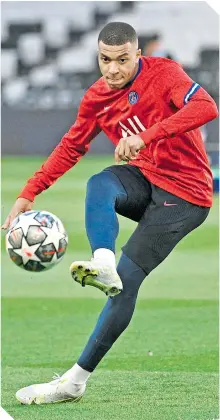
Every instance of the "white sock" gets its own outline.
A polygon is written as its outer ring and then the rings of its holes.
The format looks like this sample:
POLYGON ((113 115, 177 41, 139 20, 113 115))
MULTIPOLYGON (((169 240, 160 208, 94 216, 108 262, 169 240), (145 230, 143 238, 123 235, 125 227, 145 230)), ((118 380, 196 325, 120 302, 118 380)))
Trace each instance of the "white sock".
POLYGON ((100 259, 104 260, 104 261, 109 263, 109 265, 116 267, 116 263, 115 256, 114 252, 108 249, 104 248, 100 248, 94 251, 94 259, 100 259))
POLYGON ((76 363, 68 372, 65 373, 68 373, 68 376, 71 376, 72 382, 75 384, 82 384, 86 383, 88 379, 91 374, 91 372, 87 371, 82 368, 76 363))

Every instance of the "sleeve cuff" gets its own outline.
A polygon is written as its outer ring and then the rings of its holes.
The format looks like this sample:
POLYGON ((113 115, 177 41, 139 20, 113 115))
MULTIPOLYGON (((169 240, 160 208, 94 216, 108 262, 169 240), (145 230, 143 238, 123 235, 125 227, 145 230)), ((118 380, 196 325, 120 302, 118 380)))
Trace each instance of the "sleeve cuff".
POLYGON ((32 192, 28 191, 28 190, 25 186, 23 189, 17 197, 18 198, 24 198, 32 202, 34 202, 35 196, 36 195, 32 192))

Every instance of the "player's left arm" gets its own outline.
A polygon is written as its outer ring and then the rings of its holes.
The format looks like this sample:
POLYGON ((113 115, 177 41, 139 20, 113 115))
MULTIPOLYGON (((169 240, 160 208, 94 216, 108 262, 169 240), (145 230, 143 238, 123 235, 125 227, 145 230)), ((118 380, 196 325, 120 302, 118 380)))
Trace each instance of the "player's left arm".
POLYGON ((139 134, 120 139, 115 151, 115 159, 117 163, 122 160, 127 161, 135 158, 138 151, 146 147, 152 141, 156 141, 165 138, 170 138, 174 136, 191 130, 197 128, 214 119, 218 116, 218 109, 212 97, 197 83, 192 80, 176 62, 172 62, 166 65, 158 75, 158 86, 154 87, 161 93, 158 99, 176 107, 177 112, 171 116, 161 121, 156 123, 145 131, 139 134))
POLYGON ((155 124, 145 131, 139 134, 146 145, 153 140, 158 140, 162 138, 170 138, 197 128, 205 124, 214 119, 218 116, 218 109, 213 99, 200 85, 192 80, 177 63, 173 62, 165 68, 161 74, 160 85, 161 92, 165 101, 170 104, 176 107, 177 111, 171 116, 155 124))

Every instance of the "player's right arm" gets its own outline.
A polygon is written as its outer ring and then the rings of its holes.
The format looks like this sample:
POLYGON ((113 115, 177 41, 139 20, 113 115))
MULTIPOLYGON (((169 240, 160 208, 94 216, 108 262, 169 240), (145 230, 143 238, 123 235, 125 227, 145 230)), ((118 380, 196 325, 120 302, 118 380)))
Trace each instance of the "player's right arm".
POLYGON ((88 150, 91 141, 101 131, 97 123, 94 111, 93 103, 87 99, 87 95, 85 95, 80 105, 77 117, 75 122, 64 136, 48 158, 34 175, 29 179, 19 195, 4 223, 1 229, 7 229, 13 220, 19 213, 31 210, 36 195, 47 189, 60 177, 75 165, 88 150))

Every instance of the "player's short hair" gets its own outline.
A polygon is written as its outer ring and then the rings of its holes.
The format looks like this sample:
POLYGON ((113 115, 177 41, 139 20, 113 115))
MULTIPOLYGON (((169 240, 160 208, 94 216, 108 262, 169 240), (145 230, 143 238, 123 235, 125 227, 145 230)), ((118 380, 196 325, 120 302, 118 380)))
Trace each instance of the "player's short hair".
POLYGON ((104 44, 109 45, 122 45, 128 42, 132 43, 137 42, 138 38, 135 29, 130 25, 126 23, 122 22, 110 22, 102 29, 98 37, 98 44, 101 40, 104 44))

